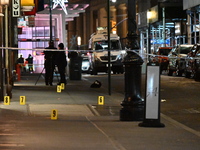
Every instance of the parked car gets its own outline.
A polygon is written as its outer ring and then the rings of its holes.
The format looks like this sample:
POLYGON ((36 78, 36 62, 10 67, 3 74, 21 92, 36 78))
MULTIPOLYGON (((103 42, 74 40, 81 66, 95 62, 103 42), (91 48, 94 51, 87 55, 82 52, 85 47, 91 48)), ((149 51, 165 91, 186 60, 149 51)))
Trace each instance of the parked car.
POLYGON ((196 81, 200 81, 200 46, 199 43, 197 47, 198 51, 197 49, 194 59, 195 60, 194 63, 194 78, 196 81))
POLYGON ((195 58, 197 53, 200 49, 200 44, 195 44, 191 49, 189 53, 187 55, 185 59, 185 76, 186 78, 190 78, 192 75, 195 79, 196 70, 195 69, 196 60, 195 58))
POLYGON ((92 59, 88 58, 91 56, 86 55, 81 57, 83 58, 82 61, 82 71, 83 73, 87 73, 90 74, 91 70, 91 61, 90 60, 92 59))
POLYGON ((160 72, 161 74, 163 70, 166 70, 167 72, 169 62, 168 55, 170 51, 171 51, 173 47, 159 47, 157 51, 156 50, 156 55, 157 59, 156 59, 160 65, 160 72))
POLYGON ((171 76, 172 76, 175 71, 176 73, 177 76, 182 76, 183 72, 184 74, 185 68, 185 59, 187 55, 190 51, 193 46, 194 45, 190 45, 184 44, 182 45, 180 45, 176 47, 171 50, 168 56, 169 58, 168 75, 171 76))

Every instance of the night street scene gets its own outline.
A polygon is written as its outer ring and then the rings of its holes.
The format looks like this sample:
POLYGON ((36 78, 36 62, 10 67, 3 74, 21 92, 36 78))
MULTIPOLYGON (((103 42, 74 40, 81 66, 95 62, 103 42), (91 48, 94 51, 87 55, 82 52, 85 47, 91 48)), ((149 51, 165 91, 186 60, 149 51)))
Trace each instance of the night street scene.
POLYGON ((200 145, 200 37, 200 0, 74 0, 0 0, 0 42, 1 46, 0 55, 0 150, 161 150, 200 150, 200 145))

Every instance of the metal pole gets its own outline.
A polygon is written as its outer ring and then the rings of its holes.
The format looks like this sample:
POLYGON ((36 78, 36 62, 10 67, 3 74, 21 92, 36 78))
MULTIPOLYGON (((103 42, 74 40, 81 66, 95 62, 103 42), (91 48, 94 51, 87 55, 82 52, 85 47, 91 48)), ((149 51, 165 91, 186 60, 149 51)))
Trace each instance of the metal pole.
POLYGON ((164 41, 163 45, 165 48, 166 44, 166 39, 165 26, 166 28, 165 19, 165 7, 162 8, 163 20, 163 41, 164 41))
POLYGON ((151 23, 149 23, 148 26, 148 55, 149 53, 148 57, 149 62, 150 61, 151 47, 151 23))
POLYGON ((110 55, 110 46, 111 48, 110 44, 111 40, 110 42, 110 0, 107 0, 107 26, 108 40, 108 94, 111 95, 111 65, 110 62, 111 64, 110 55))
POLYGON ((50 19, 49 17, 50 23, 49 21, 50 25, 50 41, 52 41, 52 0, 49 0, 49 9, 50 19))
MULTIPOLYGON (((5 47, 8 47, 8 5, 5 5, 5 47)), ((6 71, 6 80, 7 78, 6 83, 8 87, 9 83, 9 54, 8 49, 5 49, 5 54, 6 58, 5 59, 6 63, 5 61, 6 71)))
MULTIPOLYGON (((3 90, 4 92, 3 81, 3 66, 2 51, 4 49, 0 49, 0 100, 3 100, 4 95, 3 92, 4 94, 3 90)), ((0 18, 0 33, 2 33, 2 20, 3 20, 1 16, 0 18)), ((3 36, 2 35, 4 34, 1 34, 0 37, 0 46, 4 45, 2 44, 3 40, 3 36)))
POLYGON ((137 31, 136 20, 136 5, 135 0, 128 0, 127 4, 128 8, 128 32, 127 36, 128 42, 127 46, 129 49, 123 59, 123 63, 125 66, 125 72, 124 76, 125 86, 125 97, 121 104, 123 106, 121 110, 120 111, 120 120, 123 121, 138 121, 143 119, 143 117, 144 103, 141 97, 141 66, 143 63, 143 59, 136 53, 133 51, 139 51, 139 45, 137 40, 137 36, 136 29, 137 31))

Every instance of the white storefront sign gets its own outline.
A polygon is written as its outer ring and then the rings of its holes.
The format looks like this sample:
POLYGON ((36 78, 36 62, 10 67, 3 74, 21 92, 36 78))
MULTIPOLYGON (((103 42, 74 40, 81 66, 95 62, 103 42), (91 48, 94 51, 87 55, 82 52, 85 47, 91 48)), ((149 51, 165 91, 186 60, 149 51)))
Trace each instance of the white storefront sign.
POLYGON ((20 15, 20 0, 13 0, 12 2, 12 6, 13 10, 12 9, 13 14, 12 12, 13 16, 14 17, 19 17, 20 15))

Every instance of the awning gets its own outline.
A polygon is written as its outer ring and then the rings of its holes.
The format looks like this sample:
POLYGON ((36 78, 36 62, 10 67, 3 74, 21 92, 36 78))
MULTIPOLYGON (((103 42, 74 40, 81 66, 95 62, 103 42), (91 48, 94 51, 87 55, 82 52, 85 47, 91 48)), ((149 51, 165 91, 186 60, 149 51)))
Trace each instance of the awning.
MULTIPOLYGON (((72 4, 69 3, 65 4, 66 9, 68 14, 66 15, 65 16, 65 20, 68 21, 73 21, 74 19, 74 17, 79 17, 79 13, 84 13, 86 8, 90 5, 88 4, 72 4)), ((64 12, 61 7, 62 6, 58 5, 57 6, 56 8, 52 10, 52 14, 59 14, 64 13, 64 12)), ((44 10, 37 13, 38 14, 49 14, 49 5, 47 4, 44 5, 44 10)))
POLYGON ((21 6, 35 6, 34 0, 21 0, 21 6))

